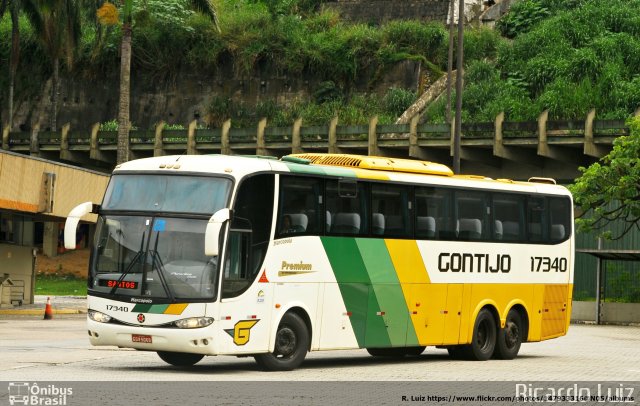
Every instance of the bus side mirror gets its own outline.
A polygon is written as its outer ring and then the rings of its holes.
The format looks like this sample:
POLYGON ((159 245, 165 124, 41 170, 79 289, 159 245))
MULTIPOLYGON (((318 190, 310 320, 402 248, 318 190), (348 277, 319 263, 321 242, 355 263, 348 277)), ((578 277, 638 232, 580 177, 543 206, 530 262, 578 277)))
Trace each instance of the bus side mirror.
POLYGON ((220 232, 223 224, 231 218, 231 210, 227 208, 219 210, 211 216, 207 224, 205 234, 205 255, 210 256, 217 256, 219 253, 219 242, 220 232))
POLYGON ((65 249, 76 249, 76 233, 78 224, 81 218, 85 215, 93 212, 94 206, 92 202, 85 202, 72 209, 68 216, 65 223, 64 234, 64 241, 65 249))

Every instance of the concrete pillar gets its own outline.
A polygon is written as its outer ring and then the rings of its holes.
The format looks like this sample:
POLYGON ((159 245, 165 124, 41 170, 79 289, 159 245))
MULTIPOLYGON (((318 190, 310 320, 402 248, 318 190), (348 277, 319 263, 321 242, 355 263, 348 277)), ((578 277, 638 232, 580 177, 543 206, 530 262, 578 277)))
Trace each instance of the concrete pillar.
POLYGON ((31 132, 30 149, 30 154, 33 156, 39 156, 39 141, 38 134, 40 130, 39 125, 40 124, 35 124, 31 132))
POLYGON ((301 146, 301 133, 300 129, 302 124, 302 118, 299 118, 294 121, 293 125, 292 134, 292 153, 295 154, 303 153, 304 152, 301 146))
POLYGON ((164 127, 165 123, 162 119, 157 124, 155 128, 154 151, 154 157, 157 156, 163 156, 164 154, 163 144, 162 131, 164 127))
POLYGON ((2 129, 2 149, 7 150, 9 150, 9 139, 10 127, 11 126, 7 125, 2 129))
POLYGON ((187 152, 188 155, 196 155, 197 153, 196 142, 195 136, 197 124, 197 120, 193 120, 193 121, 189 123, 188 128, 187 152))
POLYGON ((113 163, 106 154, 103 153, 100 149, 98 135, 99 137, 99 133, 100 123, 94 123, 91 128, 90 145, 90 158, 96 160, 100 160, 98 161, 113 163))
POLYGON ((59 227, 57 222, 44 222, 43 241, 43 252, 46 256, 50 257, 54 257, 58 254, 57 250, 58 246, 59 227))
POLYGON ((584 135, 585 137, 584 142, 583 153, 586 155, 592 156, 597 158, 601 158, 607 154, 609 150, 603 146, 595 144, 594 136, 593 131, 593 124, 596 114, 595 107, 588 112, 585 122, 585 131, 584 135))
POLYGON ((263 118, 258 122, 256 137, 257 135, 257 142, 256 155, 263 156, 267 156, 269 154, 266 148, 265 139, 265 130, 267 123, 267 118, 263 118))
POLYGON ((424 155, 421 148, 418 144, 418 137, 417 128, 420 117, 418 113, 411 118, 409 125, 409 155, 411 158, 426 159, 424 155))
POLYGON ((231 122, 230 118, 223 123, 221 130, 221 154, 226 155, 233 155, 230 147, 229 132, 230 133, 231 122))
POLYGON ((337 145, 337 132, 336 130, 338 122, 338 115, 331 120, 329 124, 328 143, 328 153, 339 153, 339 149, 337 145))
POLYGON ((369 123, 368 138, 368 156, 378 156, 382 155, 378 146, 377 131, 378 116, 375 116, 370 119, 369 123))

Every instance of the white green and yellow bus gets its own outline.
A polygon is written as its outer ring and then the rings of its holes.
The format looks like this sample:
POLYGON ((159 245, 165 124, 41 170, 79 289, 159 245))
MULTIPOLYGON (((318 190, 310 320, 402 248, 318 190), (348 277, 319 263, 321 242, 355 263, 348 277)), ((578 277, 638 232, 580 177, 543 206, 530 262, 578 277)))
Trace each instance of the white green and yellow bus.
POLYGON ((534 342, 562 336, 567 333, 571 303, 574 256, 573 206, 570 192, 549 179, 531 179, 526 182, 455 175, 444 165, 421 161, 339 154, 296 154, 277 159, 217 155, 201 156, 165 156, 132 161, 116 166, 101 204, 83 203, 70 212, 65 229, 65 244, 75 248, 75 230, 81 218, 91 212, 98 214, 88 279, 88 331, 92 345, 109 345, 157 352, 170 365, 191 366, 207 355, 253 356, 264 370, 290 370, 300 366, 309 350, 365 349, 374 356, 416 356, 429 345, 447 349, 452 357, 478 360, 515 358, 523 342, 534 342))

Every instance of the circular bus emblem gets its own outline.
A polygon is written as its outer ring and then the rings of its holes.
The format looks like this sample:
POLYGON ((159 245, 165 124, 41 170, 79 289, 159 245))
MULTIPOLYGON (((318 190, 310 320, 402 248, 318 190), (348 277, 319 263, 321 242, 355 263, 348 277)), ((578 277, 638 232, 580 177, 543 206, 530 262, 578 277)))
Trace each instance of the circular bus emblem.
POLYGON ((143 323, 145 321, 145 317, 144 314, 138 314, 137 317, 137 319, 139 323, 143 323))

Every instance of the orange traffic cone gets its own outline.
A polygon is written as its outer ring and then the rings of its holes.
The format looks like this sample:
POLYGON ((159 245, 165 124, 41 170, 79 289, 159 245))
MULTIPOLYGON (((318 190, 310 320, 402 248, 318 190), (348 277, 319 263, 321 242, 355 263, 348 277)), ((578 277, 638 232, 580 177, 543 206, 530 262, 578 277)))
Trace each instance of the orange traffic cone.
POLYGON ((44 316, 44 320, 49 320, 53 318, 53 314, 51 304, 50 297, 47 298, 47 299, 44 316))

